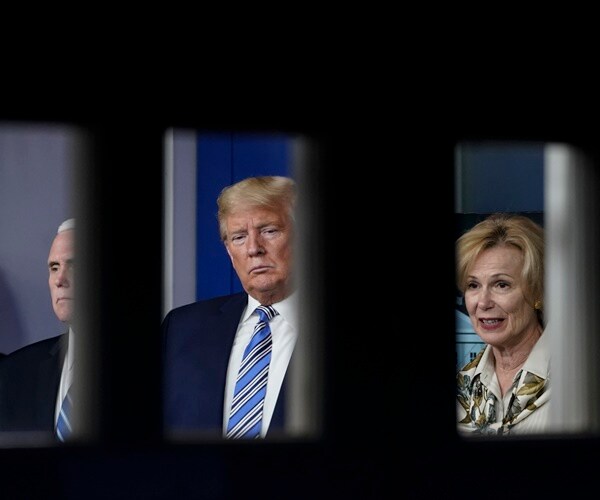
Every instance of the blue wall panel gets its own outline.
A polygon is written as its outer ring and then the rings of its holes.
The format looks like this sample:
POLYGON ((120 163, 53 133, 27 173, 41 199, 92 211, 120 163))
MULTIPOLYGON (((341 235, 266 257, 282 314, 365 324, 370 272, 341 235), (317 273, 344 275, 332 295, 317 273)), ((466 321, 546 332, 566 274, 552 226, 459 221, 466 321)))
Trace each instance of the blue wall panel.
POLYGON ((216 199, 223 188, 246 177, 260 175, 286 175, 290 174, 291 148, 291 140, 288 136, 280 135, 244 134, 224 133, 220 134, 199 134, 197 142, 197 263, 196 290, 197 300, 242 291, 241 284, 231 265, 229 257, 219 237, 216 215, 216 199))
POLYGON ((461 213, 491 213, 496 211, 513 212, 539 212, 544 210, 544 144, 489 144, 468 144, 461 147, 462 168, 461 185, 461 213))

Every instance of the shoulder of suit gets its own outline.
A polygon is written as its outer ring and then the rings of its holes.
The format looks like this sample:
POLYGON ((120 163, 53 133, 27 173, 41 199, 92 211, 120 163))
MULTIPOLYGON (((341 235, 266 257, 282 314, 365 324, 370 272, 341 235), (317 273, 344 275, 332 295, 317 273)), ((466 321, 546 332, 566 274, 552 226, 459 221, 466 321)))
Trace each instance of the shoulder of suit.
POLYGON ((201 300, 174 308, 168 313, 168 316, 175 316, 200 313, 225 312, 229 309, 237 309, 241 307, 243 308, 247 303, 247 294, 243 292, 220 296, 201 300))
POLYGON ((51 356, 58 351, 59 344, 62 338, 65 337, 66 333, 60 335, 40 340, 17 349, 6 355, 1 358, 3 362, 10 362, 14 360, 24 359, 29 357, 46 356, 51 356))

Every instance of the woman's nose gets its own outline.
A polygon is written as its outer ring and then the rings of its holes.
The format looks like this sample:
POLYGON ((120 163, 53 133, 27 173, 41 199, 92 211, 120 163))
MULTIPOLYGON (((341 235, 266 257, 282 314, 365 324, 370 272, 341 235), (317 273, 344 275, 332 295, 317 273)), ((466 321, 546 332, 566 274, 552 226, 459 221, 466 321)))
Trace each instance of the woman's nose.
POLYGON ((488 289, 482 289, 479 295, 478 300, 478 307, 479 307, 483 309, 487 309, 492 308, 494 304, 491 293, 488 289))

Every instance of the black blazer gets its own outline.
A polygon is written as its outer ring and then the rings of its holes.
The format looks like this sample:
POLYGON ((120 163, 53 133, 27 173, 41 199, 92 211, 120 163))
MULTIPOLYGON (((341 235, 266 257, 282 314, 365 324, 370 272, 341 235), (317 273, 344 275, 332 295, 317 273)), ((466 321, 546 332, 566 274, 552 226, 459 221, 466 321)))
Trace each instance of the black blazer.
MULTIPOLYGON (((243 292, 197 302, 176 308, 169 312, 162 323, 162 332, 164 345, 164 395, 164 424, 166 432, 197 432, 214 437, 222 437, 224 394, 230 353, 240 319, 247 302, 247 294, 243 292)), ((279 396, 269 430, 280 429, 283 424, 283 388, 279 396)))
POLYGON ((0 358, 0 431, 37 431, 54 433, 54 425, 55 409, 62 367, 66 348, 63 344, 67 338, 66 333, 58 336, 40 341, 23 347, 7 355, 0 358))

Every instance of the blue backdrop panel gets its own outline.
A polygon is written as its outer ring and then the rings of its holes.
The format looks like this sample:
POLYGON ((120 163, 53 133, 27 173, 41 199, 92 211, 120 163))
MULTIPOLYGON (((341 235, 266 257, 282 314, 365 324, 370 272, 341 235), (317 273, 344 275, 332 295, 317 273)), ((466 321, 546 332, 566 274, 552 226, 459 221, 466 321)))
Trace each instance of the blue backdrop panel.
POLYGON ((533 212, 544 211, 544 145, 535 144, 483 144, 465 145, 461 147, 463 173, 461 178, 462 206, 462 213, 491 213, 497 211, 520 212, 533 212))
POLYGON ((290 171, 290 163, 291 139, 286 135, 243 134, 224 133, 220 134, 199 134, 197 141, 197 230, 196 295, 198 300, 243 290, 234 271, 226 251, 219 237, 216 215, 216 200, 222 188, 246 177, 260 175, 288 175, 290 171))

